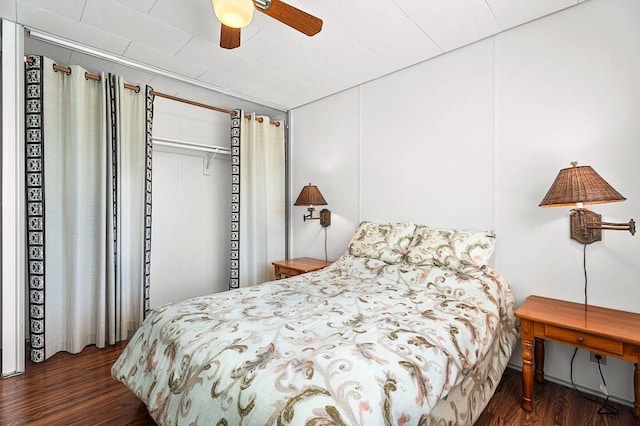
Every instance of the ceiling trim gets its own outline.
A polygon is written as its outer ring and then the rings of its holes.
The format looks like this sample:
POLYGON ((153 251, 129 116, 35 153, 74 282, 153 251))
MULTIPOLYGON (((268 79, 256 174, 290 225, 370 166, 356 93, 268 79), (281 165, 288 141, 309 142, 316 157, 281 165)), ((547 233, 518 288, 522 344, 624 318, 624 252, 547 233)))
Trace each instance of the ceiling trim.
POLYGON ((132 68, 148 72, 166 77, 233 97, 265 106, 284 112, 288 110, 286 107, 261 99, 226 89, 188 77, 178 74, 128 58, 89 46, 39 30, 26 27, 29 37, 63 47, 105 60, 123 65, 132 68))

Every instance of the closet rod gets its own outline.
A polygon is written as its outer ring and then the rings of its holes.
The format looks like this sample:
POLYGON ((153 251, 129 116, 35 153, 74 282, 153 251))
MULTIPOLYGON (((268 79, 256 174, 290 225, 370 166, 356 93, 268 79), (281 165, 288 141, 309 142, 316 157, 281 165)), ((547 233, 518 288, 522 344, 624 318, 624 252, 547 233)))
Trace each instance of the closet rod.
MULTIPOLYGON (((152 90, 151 93, 152 95, 200 107, 232 115, 233 111, 182 98, 152 90)), ((70 76, 72 68, 60 66, 54 63, 53 70, 63 72, 70 76)), ((85 73, 85 78, 100 82, 100 76, 86 72, 85 73)), ((137 93, 140 91, 140 87, 136 85, 125 84, 124 87, 128 89, 133 90, 137 93)), ((275 121, 270 121, 269 124, 279 127, 281 122, 275 121)), ((256 117, 256 121, 263 123, 263 118, 261 117, 256 117)), ((245 118, 250 119, 251 115, 245 113, 245 118)))

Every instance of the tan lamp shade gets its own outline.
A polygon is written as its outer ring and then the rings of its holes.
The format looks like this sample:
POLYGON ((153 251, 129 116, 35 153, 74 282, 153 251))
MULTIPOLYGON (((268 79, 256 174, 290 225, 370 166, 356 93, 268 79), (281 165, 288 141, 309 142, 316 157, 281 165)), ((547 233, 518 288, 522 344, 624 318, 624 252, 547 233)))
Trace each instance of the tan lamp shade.
POLYGON ((579 203, 586 205, 615 202, 627 200, 610 185, 590 166, 577 166, 577 162, 572 162, 572 167, 560 170, 554 182, 539 206, 546 207, 574 206, 579 203))
POLYGON ((242 28, 247 26, 251 22, 255 8, 252 0, 212 0, 214 12, 219 21, 226 26, 234 28, 242 28))
POLYGON ((327 205, 327 203, 317 186, 309 184, 303 188, 298 197, 294 203, 295 206, 306 206, 323 205, 327 205))

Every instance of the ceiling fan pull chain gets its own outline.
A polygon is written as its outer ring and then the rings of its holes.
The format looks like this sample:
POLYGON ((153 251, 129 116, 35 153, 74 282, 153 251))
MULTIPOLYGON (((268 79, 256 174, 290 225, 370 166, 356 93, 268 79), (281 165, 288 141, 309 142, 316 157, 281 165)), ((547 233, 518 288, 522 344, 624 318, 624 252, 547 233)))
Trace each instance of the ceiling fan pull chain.
POLYGON ((271 6, 272 1, 270 0, 253 0, 256 7, 258 7, 264 11, 268 10, 271 6))

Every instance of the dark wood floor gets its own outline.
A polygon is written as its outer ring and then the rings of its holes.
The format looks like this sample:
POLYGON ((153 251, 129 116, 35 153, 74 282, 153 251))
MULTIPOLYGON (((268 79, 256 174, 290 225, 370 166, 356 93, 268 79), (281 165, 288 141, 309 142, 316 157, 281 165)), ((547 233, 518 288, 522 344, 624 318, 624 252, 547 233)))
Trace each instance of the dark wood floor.
MULTIPOLYGON (((548 426, 553 425, 582 426, 640 426, 640 420, 633 418, 633 408, 610 402, 611 407, 619 413, 616 415, 599 415, 598 411, 602 409, 604 401, 589 395, 584 396, 576 390, 550 382, 535 385, 534 396, 534 412, 528 413, 520 409, 520 400, 522 393, 521 372, 507 368, 497 389, 492 399, 476 423, 475 426, 500 426, 505 425, 548 426)), ((629 377, 630 383, 633 377, 629 377)))
MULTIPOLYGON (((154 425, 144 405, 123 385, 111 378, 110 367, 125 346, 121 344, 101 350, 89 346, 79 356, 61 352, 42 364, 27 363, 27 373, 0 381, 0 425, 154 425)), ((476 424, 480 426, 524 425, 532 426, 569 425, 616 425, 625 426, 640 425, 639 421, 633 418, 632 409, 626 406, 614 405, 619 412, 618 416, 601 416, 597 414, 601 404, 587 400, 574 390, 551 383, 536 386, 533 413, 526 413, 520 409, 521 383, 520 372, 507 368, 497 392, 476 424)))
POLYGON ((151 425, 155 424, 148 414, 145 406, 123 385, 111 377, 110 368, 126 345, 120 344, 100 350, 92 346, 88 347, 80 354, 58 353, 44 363, 35 364, 27 361, 25 374, 0 380, 0 425, 151 425))

